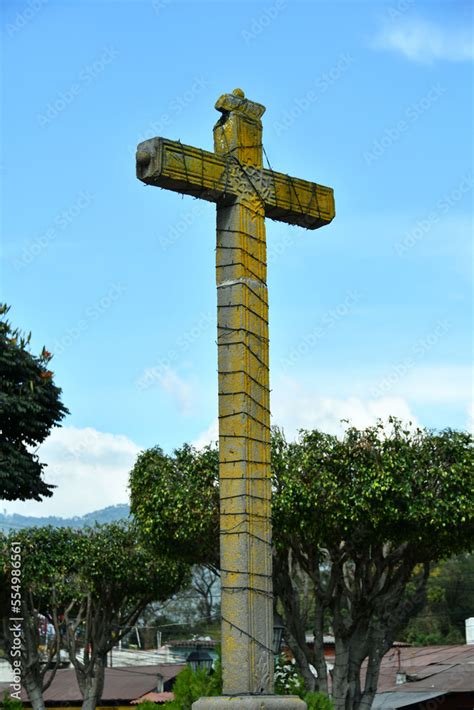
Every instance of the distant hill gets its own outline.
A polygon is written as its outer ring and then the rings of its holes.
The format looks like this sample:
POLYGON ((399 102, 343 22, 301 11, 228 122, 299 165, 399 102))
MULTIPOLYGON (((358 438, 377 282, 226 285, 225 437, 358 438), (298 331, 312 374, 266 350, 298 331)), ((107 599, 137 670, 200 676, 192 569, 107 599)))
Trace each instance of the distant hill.
POLYGON ((127 518, 129 514, 129 506, 126 504, 118 504, 80 516, 76 516, 69 518, 63 518, 55 516, 41 517, 25 516, 17 514, 8 514, 0 513, 0 530, 5 531, 28 527, 39 526, 76 527, 82 527, 94 525, 96 523, 107 523, 127 518))

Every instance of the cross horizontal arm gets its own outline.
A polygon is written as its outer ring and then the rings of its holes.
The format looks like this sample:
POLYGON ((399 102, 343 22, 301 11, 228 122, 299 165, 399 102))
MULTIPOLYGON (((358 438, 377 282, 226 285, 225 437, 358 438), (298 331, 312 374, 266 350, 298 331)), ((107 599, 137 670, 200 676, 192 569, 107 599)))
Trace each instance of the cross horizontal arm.
POLYGON ((243 196, 255 195, 264 202, 266 216, 272 219, 313 229, 326 225, 335 217, 333 189, 270 170, 241 164, 233 155, 223 156, 162 138, 154 138, 139 144, 137 151, 137 177, 144 183, 169 189, 213 202, 223 202, 243 196))

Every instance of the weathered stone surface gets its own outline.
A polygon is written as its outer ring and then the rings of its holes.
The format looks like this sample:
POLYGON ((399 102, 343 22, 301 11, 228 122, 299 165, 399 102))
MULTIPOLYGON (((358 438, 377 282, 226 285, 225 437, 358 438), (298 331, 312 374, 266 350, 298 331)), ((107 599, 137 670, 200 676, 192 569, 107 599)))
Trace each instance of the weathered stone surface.
POLYGON ((218 296, 218 347, 221 561, 223 698, 201 698, 193 706, 194 710, 217 710, 230 707, 241 710, 305 710, 306 704, 297 697, 273 695, 273 603, 272 582, 268 302, 267 287, 265 217, 314 229, 329 223, 335 215, 333 189, 263 168, 262 117, 266 107, 246 99, 241 88, 218 98, 216 108, 223 114, 214 127, 214 153, 162 138, 151 139, 139 144, 137 152, 137 177, 146 184, 159 186, 214 202, 217 206, 216 276, 218 296))
POLYGON ((272 693, 273 686, 272 630, 273 626, 271 524, 268 304, 266 277, 266 248, 264 206, 241 166, 262 167, 262 126, 259 120, 264 108, 239 96, 226 95, 217 101, 224 115, 214 128, 215 153, 230 161, 241 175, 245 190, 238 189, 238 196, 230 205, 217 205, 216 277, 218 293, 218 351, 221 553, 222 663, 225 694, 252 693, 272 693))
POLYGON ((229 697, 223 696, 219 697, 201 698, 192 705, 192 710, 306 710, 306 703, 296 696, 284 696, 273 695, 269 696, 251 696, 229 697))

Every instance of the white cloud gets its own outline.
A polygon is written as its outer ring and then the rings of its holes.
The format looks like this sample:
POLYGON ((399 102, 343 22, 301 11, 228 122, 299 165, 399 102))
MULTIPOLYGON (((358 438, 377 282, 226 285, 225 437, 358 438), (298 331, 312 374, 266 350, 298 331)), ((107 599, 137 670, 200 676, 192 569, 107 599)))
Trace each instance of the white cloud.
POLYGON ((416 366, 409 372, 394 386, 393 391, 414 401, 425 403, 454 404, 458 403, 469 402, 472 392, 473 372, 471 367, 465 366, 445 366, 416 366))
MULTIPOLYGON (((456 408, 460 412, 465 412, 470 406, 471 427, 474 416, 472 401, 472 368, 468 366, 421 365, 410 352, 408 356, 377 372, 367 370, 347 372, 328 370, 315 372, 307 371, 292 375, 278 369, 272 378, 272 393, 271 398, 272 424, 283 427, 289 439, 295 438, 298 430, 316 428, 329 433, 340 434, 344 428, 340 421, 346 419, 357 428, 365 428, 380 419, 385 420, 392 414, 406 423, 410 421, 415 425, 424 426, 426 422, 417 420, 412 408, 428 408, 439 413, 439 429, 450 424, 444 420, 446 409, 456 408)), ((217 419, 192 442, 199 448, 218 439, 218 424, 217 419)), ((423 337, 416 345, 420 352, 429 349, 431 341, 423 337)))
POLYGON ((192 443, 192 445, 199 449, 204 448, 207 444, 212 444, 217 441, 219 437, 218 430, 218 419, 216 418, 209 426, 207 429, 200 434, 198 436, 192 443))
MULTIPOLYGON (((411 422, 415 427, 418 423, 405 398, 395 396, 366 399, 352 396, 345 398, 325 397, 318 394, 318 387, 302 380, 285 377, 280 379, 273 389, 272 396, 272 414, 271 423, 284 429, 287 439, 291 440, 296 438, 299 429, 319 429, 327 433, 341 434, 348 425, 340 422, 347 419, 351 425, 362 428, 375 424, 379 419, 386 421, 390 415, 397 417, 407 424, 411 422)), ((199 448, 218 440, 218 422, 216 418, 206 430, 201 433, 192 444, 199 448)))
POLYGON ((272 423, 284 428, 287 438, 291 439, 295 437, 299 429, 319 429, 327 433, 340 434, 348 424, 341 424, 341 420, 348 420, 351 425, 362 428, 372 425, 379 419, 386 421, 390 415, 396 416, 404 422, 412 422, 415 426, 418 422, 405 398, 397 396, 386 396, 370 399, 352 396, 341 398, 322 396, 319 388, 306 382, 288 377, 283 377, 276 383, 273 390, 272 407, 272 423))
POLYGON ((46 481, 57 486, 51 498, 46 498, 42 502, 30 501, 2 502, 2 507, 6 508, 8 513, 13 512, 24 515, 45 516, 52 515, 66 517, 83 514, 112 505, 128 502, 128 475, 140 450, 138 446, 126 436, 102 432, 89 428, 62 427, 53 430, 50 436, 39 449, 38 453, 41 461, 48 464, 44 476, 46 481))
POLYGON ((373 42, 373 47, 377 49, 390 50, 400 53, 409 60, 424 63, 430 63, 436 60, 461 61, 472 61, 474 57, 474 47, 473 38, 470 28, 457 28, 441 27, 425 20, 417 19, 406 19, 397 24, 388 26, 381 30, 373 42))
POLYGON ((190 414, 194 398, 194 392, 193 387, 190 382, 181 377, 172 367, 163 367, 156 375, 156 379, 161 386, 178 404, 180 411, 184 414, 190 414))

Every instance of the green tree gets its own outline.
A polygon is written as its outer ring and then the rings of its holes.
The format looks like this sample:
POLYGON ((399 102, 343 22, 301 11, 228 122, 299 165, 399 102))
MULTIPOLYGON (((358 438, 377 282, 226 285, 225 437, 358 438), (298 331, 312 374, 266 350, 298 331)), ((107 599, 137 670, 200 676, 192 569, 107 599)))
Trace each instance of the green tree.
POLYGON ((191 710, 193 703, 202 697, 210 697, 222 695, 222 675, 220 661, 218 661, 213 671, 209 674, 206 670, 200 669, 195 671, 188 666, 179 673, 173 686, 174 700, 166 702, 164 705, 169 710, 191 710))
POLYGON ((307 710, 334 710, 334 704, 330 698, 324 693, 319 692, 309 691, 302 696, 307 706, 307 710))
POLYGON ((138 628, 143 646, 150 648, 156 643, 156 632, 160 631, 162 643, 171 638, 183 638, 187 639, 196 634, 202 636, 220 634, 219 610, 220 606, 220 576, 215 572, 202 565, 194 565, 191 569, 190 584, 168 599, 163 604, 153 603, 146 608, 137 623, 138 628))
POLYGON ((19 700, 12 698, 6 690, 3 697, 3 710, 23 710, 23 703, 19 700))
POLYGON ((34 710, 44 710, 43 692, 52 684, 60 659, 59 653, 61 646, 60 617, 71 598, 71 562, 75 559, 74 536, 68 528, 33 528, 12 532, 8 535, 0 534, 0 591, 1 643, 16 675, 20 676, 34 710), (42 631, 46 622, 54 627, 54 634, 48 643, 42 631), (15 644, 19 637, 16 630, 19 623, 21 632, 21 647, 15 644), (17 578, 12 576, 12 571, 16 566, 22 574, 17 578))
POLYGON ((34 449, 45 440, 53 427, 58 425, 68 411, 62 403, 60 397, 61 391, 53 382, 53 373, 48 367, 52 356, 44 347, 38 357, 29 352, 30 335, 25 337, 7 321, 6 316, 9 310, 8 306, 0 304, 0 488, 0 498, 8 500, 22 500, 31 499, 40 500, 44 497, 51 496, 54 486, 45 483, 42 477, 45 464, 40 462, 34 449))
MULTIPOLYGON (((280 432, 274 431, 272 442, 274 561, 274 591, 285 619, 286 635, 308 689, 329 692, 323 644, 324 625, 330 619, 337 643, 333 678, 334 705, 338 709, 370 708, 376 691, 381 660, 392 644, 396 633, 424 603, 430 566, 435 561, 470 548, 474 537, 474 476, 472 438, 466 433, 447 430, 440 433, 405 429, 394 419, 386 430, 381 424, 361 431, 350 427, 342 439, 316 431, 302 433, 298 442, 287 443, 280 432), (308 648, 303 616, 300 609, 300 591, 295 583, 297 569, 308 576, 315 597, 314 622, 314 648, 308 648), (311 663, 318 670, 317 682, 309 668, 311 663), (363 680, 361 669, 365 660, 368 666, 363 680)), ((200 554, 200 561, 216 565, 218 542, 218 466, 216 449, 198 452, 186 446, 168 458, 158 448, 140 455, 130 479, 132 510, 143 532, 161 548, 178 555, 200 554), (165 520, 157 541, 151 533, 165 520)))
POLYGON ((387 431, 381 424, 362 431, 350 428, 342 440, 317 432, 305 432, 295 444, 287 444, 281 435, 274 438, 275 484, 277 489, 273 507, 277 552, 275 559, 276 591, 283 605, 293 648, 305 657, 303 664, 312 663, 318 671, 318 689, 327 692, 328 682, 323 650, 324 616, 329 613, 335 637, 336 654, 333 672, 333 695, 336 708, 369 708, 376 692, 381 659, 392 645, 396 633, 423 605, 430 566, 435 561, 471 546, 474 538, 474 476, 472 438, 467 434, 448 430, 437 434, 423 430, 409 431, 394 420, 387 431), (292 564, 302 568, 312 580, 316 597, 314 632, 314 649, 308 649, 302 638, 304 631, 298 623, 296 590, 293 585, 292 564), (360 669, 365 660, 367 664, 364 683, 360 669))
POLYGON ((274 673, 274 690, 276 694, 283 695, 298 695, 303 698, 304 690, 304 679, 298 672, 296 666, 295 661, 287 658, 286 654, 282 653, 276 658, 274 673))
POLYGON ((107 654, 136 621, 143 610, 150 602, 164 600, 176 592, 188 579, 187 565, 162 556, 153 555, 138 542, 133 526, 122 523, 113 523, 76 532, 76 556, 78 571, 75 585, 79 592, 65 610, 66 643, 83 698, 83 710, 94 710, 102 695, 107 654), (77 657, 79 649, 83 649, 82 658, 77 657))
MULTIPOLYGON (((134 527, 125 523, 113 523, 84 529, 58 528, 32 528, 15 533, 4 539, 2 550, 3 589, 8 589, 11 572, 9 551, 11 540, 19 541, 22 551, 22 609, 23 613, 22 636, 23 679, 31 701, 36 710, 43 710, 42 692, 45 682, 39 652, 39 617, 50 619, 56 629, 54 653, 62 646, 68 650, 83 698, 83 710, 94 710, 102 695, 106 655, 134 623, 147 604, 155 600, 163 600, 175 593, 189 578, 187 565, 150 552, 138 542, 134 527), (31 668, 32 681, 28 681, 31 668)), ((13 640, 8 638, 8 624, 10 595, 6 592, 2 597, 2 610, 7 646, 11 649, 13 640)))
POLYGON ((459 643, 465 643, 465 620, 474 614, 474 555, 466 553, 452 557, 434 566, 431 571, 427 586, 427 602, 423 609, 414 617, 409 622, 407 626, 399 635, 399 639, 421 645, 459 643))
POLYGON ((174 456, 167 456, 159 446, 146 451, 139 455, 130 477, 131 509, 140 525, 143 538, 151 541, 155 550, 166 550, 172 557, 176 556, 192 564, 207 564, 210 568, 219 569, 219 546, 218 541, 219 519, 218 450, 212 446, 199 451, 188 445, 174 451, 174 456))

